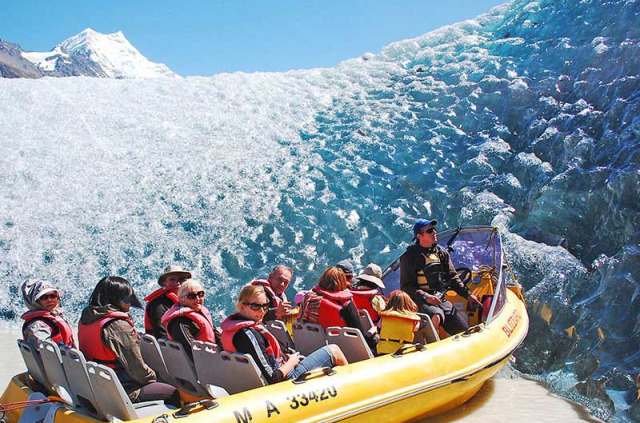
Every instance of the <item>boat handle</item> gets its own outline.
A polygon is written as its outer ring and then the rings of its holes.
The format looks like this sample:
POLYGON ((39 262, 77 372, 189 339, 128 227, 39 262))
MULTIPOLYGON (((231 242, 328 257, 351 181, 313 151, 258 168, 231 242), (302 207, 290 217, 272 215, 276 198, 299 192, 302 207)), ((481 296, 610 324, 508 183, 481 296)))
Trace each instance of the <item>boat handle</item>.
POLYGON ((308 371, 302 374, 292 381, 295 384, 301 384, 306 382, 309 378, 318 376, 322 375, 327 376, 331 376, 337 373, 333 368, 329 367, 324 367, 322 368, 308 371))
POLYGON ((470 327, 464 331, 462 335, 463 337, 467 337, 474 333, 480 332, 483 330, 481 326, 480 325, 476 325, 471 327, 470 327))
POLYGON ((400 357, 407 353, 412 352, 420 352, 426 350, 426 348, 423 344, 417 343, 413 343, 415 344, 408 344, 404 345, 398 349, 395 353, 392 354, 392 357, 400 357))
POLYGON ((189 411, 194 407, 198 405, 202 405, 205 409, 210 410, 217 407, 218 403, 210 399, 205 399, 197 401, 188 403, 184 405, 177 411, 173 413, 173 417, 177 419, 189 416, 189 411))

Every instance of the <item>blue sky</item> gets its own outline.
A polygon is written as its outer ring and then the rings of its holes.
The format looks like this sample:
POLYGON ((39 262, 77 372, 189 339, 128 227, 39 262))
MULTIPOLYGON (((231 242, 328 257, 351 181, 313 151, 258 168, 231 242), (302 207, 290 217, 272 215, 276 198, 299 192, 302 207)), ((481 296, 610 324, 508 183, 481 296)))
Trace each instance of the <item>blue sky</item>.
POLYGON ((167 64, 174 71, 181 75, 211 75, 223 72, 283 71, 319 67, 331 67, 342 61, 369 52, 375 53, 389 43, 418 36, 439 27, 475 17, 507 0, 385 0, 324 0, 320 1, 302 0, 265 1, 253 0, 62 0, 3 0, 0 9, 0 39, 19 44, 25 51, 49 51, 58 43, 88 27, 103 33, 122 31, 128 40, 150 60, 167 64))

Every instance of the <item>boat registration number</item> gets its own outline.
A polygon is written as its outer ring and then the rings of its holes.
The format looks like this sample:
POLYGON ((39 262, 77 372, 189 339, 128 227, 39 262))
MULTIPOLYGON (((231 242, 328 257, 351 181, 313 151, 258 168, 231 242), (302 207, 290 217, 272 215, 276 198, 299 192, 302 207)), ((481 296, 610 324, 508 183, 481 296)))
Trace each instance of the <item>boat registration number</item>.
MULTIPOLYGON (((309 405, 334 398, 338 396, 338 392, 335 386, 331 385, 327 387, 303 393, 298 393, 285 397, 288 402, 288 407, 292 410, 296 410, 309 405)), ((240 410, 234 410, 233 413, 237 423, 248 423, 253 420, 253 416, 248 408, 245 407, 240 410)), ((271 401, 267 400, 265 401, 266 411, 266 417, 269 418, 275 415, 281 415, 281 410, 271 401)))

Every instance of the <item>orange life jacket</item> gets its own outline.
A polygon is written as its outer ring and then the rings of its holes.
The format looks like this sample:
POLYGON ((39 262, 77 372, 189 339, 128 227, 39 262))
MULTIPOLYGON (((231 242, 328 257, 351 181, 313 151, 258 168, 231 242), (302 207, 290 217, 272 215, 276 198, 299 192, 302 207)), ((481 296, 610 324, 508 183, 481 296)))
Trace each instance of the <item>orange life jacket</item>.
POLYGON ((33 320, 41 320, 49 326, 51 327, 51 339, 58 344, 62 344, 71 347, 75 347, 75 343, 72 329, 69 323, 63 318, 61 314, 53 314, 49 311, 45 310, 32 310, 25 313, 20 317, 25 321, 23 325, 23 331, 33 320))
MULTIPOLYGON (((175 304, 179 302, 178 296, 174 291, 170 291, 163 287, 156 290, 143 299, 148 304, 152 301, 160 297, 165 296, 171 300, 175 304)), ((154 329, 151 323, 147 308, 145 308, 144 325, 146 333, 151 333, 154 329)))
POLYGON ((127 313, 118 311, 114 311, 87 325, 79 323, 78 328, 79 348, 84 355, 87 361, 94 361, 120 371, 122 368, 117 359, 116 353, 105 345, 102 334, 103 328, 109 323, 115 320, 126 320, 133 328, 134 324, 127 313))
POLYGON ((234 313, 228 317, 221 323, 222 335, 222 346, 225 351, 233 352, 233 353, 237 352, 236 348, 233 343, 233 338, 238 331, 245 328, 252 328, 258 331, 267 341, 267 354, 272 355, 278 362, 282 363, 284 358, 278 341, 264 326, 261 322, 256 322, 252 320, 237 320, 238 313, 234 313))
POLYGON ((312 288, 312 292, 306 295, 315 295, 320 297, 319 307, 317 311, 317 317, 310 317, 315 315, 315 313, 307 313, 310 322, 322 325, 324 329, 333 326, 345 327, 346 323, 340 316, 340 310, 351 302, 353 297, 352 293, 346 290, 342 291, 330 291, 323 289, 316 285, 312 288))
MULTIPOLYGON (((169 327, 169 323, 175 318, 183 316, 188 318, 194 322, 198 326, 199 330, 195 337, 196 340, 207 342, 215 343, 215 333, 212 318, 207 308, 203 305, 200 312, 197 312, 190 307, 183 306, 179 303, 175 303, 173 307, 168 310, 162 317, 161 322, 168 330, 169 327)), ((173 340, 171 334, 167 330, 167 335, 168 339, 173 340)))
POLYGON ((373 308, 371 301, 376 295, 380 295, 377 289, 363 288, 349 288, 349 290, 352 294, 354 303, 358 309, 365 309, 368 313, 372 320, 375 324, 379 319, 379 315, 377 311, 373 308))

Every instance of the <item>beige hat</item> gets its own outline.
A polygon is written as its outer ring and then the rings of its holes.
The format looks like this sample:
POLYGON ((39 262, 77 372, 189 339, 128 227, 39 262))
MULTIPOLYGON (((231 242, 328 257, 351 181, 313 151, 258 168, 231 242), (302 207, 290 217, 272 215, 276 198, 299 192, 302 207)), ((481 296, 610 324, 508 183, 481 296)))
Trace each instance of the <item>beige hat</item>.
POLYGON ((367 281, 373 283, 382 289, 386 288, 382 279, 382 271, 381 267, 373 263, 369 263, 366 267, 356 278, 356 280, 362 280, 367 281))
POLYGON ((180 276, 184 276, 186 278, 191 278, 192 276, 191 272, 184 270, 181 266, 173 265, 168 265, 164 270, 163 274, 159 277, 158 282, 159 286, 163 286, 164 279, 168 276, 172 274, 176 274, 180 276))

